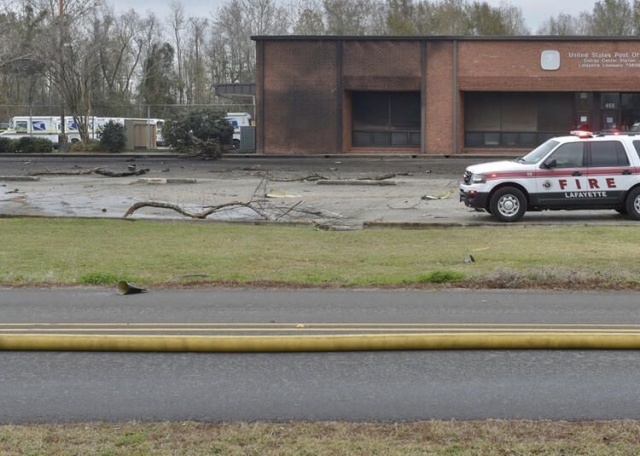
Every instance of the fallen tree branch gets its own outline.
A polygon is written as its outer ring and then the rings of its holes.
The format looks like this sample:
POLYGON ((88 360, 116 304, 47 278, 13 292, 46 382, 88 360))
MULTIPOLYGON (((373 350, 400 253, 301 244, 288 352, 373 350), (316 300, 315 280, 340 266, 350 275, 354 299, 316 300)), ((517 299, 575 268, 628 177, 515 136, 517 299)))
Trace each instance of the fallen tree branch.
POLYGON ((87 169, 82 169, 70 171, 38 171, 29 173, 30 176, 55 175, 63 176, 68 175, 83 175, 96 174, 108 177, 124 177, 142 175, 147 173, 150 169, 144 169, 122 172, 118 172, 107 170, 100 168, 89 168, 87 169))
POLYGON ((122 172, 116 172, 103 169, 99 168, 94 171, 95 175, 96 174, 102 175, 108 177, 121 177, 136 176, 146 174, 150 169, 144 169, 122 172))
POLYGON ((314 173, 305 177, 286 179, 270 179, 271 181, 278 182, 312 182, 320 180, 328 180, 328 178, 319 174, 314 172, 314 173))
POLYGON ((86 169, 82 169, 70 171, 49 171, 49 170, 29 172, 28 175, 31 176, 54 175, 62 175, 60 176, 69 175, 86 175, 95 173, 98 168, 88 168, 86 169))
POLYGON ((197 219, 205 219, 210 215, 220 210, 232 207, 246 207, 252 210, 257 214, 266 219, 269 217, 261 211, 257 209, 249 203, 238 202, 234 202, 211 206, 200 212, 195 212, 189 211, 175 204, 152 201, 147 201, 145 202, 138 202, 131 206, 125 213, 123 217, 128 217, 138 210, 144 207, 153 207, 173 210, 185 216, 197 219))

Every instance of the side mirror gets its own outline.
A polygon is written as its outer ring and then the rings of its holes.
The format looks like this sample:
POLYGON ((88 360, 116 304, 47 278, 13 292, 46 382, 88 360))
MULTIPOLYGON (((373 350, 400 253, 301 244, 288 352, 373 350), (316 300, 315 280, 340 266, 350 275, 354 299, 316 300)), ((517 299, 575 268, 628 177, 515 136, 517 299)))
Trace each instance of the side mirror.
POLYGON ((549 161, 544 162, 542 166, 547 169, 549 169, 557 167, 557 161, 554 159, 549 161))

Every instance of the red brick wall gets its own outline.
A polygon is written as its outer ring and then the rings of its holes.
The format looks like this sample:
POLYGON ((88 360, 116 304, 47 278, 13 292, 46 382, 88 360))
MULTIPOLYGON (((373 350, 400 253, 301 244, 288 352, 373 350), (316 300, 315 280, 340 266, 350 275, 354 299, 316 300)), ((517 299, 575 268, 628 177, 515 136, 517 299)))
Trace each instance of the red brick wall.
MULTIPOLYGON (((416 153, 416 149, 399 149, 391 148, 367 150, 351 148, 351 93, 358 90, 405 91, 420 91, 422 79, 421 40, 340 39, 264 40, 264 76, 264 92, 258 91, 258 103, 262 105, 263 119, 258 119, 258 127, 264 136, 263 153, 310 154, 361 152, 416 153), (342 78, 338 80, 338 49, 343 49, 342 78), (343 125, 337 126, 341 115, 343 125), (341 82, 342 94, 337 93, 341 82)), ((457 95, 454 95, 454 40, 426 40, 426 153, 449 154, 463 151, 464 125, 464 91, 471 91, 635 91, 640 92, 640 43, 635 41, 541 41, 525 38, 518 40, 458 40, 458 64, 457 95), (541 70, 540 60, 543 49, 560 51, 561 65, 557 71, 541 70), (618 67, 608 67, 597 54, 610 54, 618 67), (459 109, 455 114, 459 126, 454 139, 454 96, 459 109), (627 53, 627 60, 621 55, 627 53)))
POLYGON ((453 95, 454 91, 453 80, 453 41, 434 41, 427 44, 426 105, 426 153, 448 154, 452 153, 453 143, 453 95))
MULTIPOLYGON (((638 80, 640 73, 640 67, 629 67, 623 62, 623 68, 611 67, 584 67, 584 59, 580 57, 570 57, 569 52, 588 54, 590 59, 592 53, 608 53, 621 64, 615 53, 628 53, 631 61, 633 52, 640 54, 640 42, 610 41, 460 41, 458 58, 459 66, 459 89, 463 91, 480 91, 484 90, 501 91, 640 91, 638 80), (541 69, 540 60, 542 50, 556 50, 560 52, 561 64, 558 71, 546 71, 541 69)), ((634 58, 640 66, 640 55, 634 58)), ((602 66, 601 58, 596 58, 602 66)))
POLYGON ((264 92, 260 94, 259 103, 263 103, 263 119, 258 119, 259 136, 264 135, 263 153, 284 154, 314 154, 335 153, 337 141, 337 95, 336 91, 337 71, 336 42, 319 40, 301 41, 264 41, 264 92))

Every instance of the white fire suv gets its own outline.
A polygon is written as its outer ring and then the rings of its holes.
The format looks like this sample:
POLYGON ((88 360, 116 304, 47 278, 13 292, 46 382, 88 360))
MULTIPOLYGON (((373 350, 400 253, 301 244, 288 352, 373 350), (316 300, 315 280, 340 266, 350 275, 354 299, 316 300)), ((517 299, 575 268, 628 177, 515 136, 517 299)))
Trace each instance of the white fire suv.
POLYGON ((467 206, 486 211, 502 222, 513 222, 522 218, 526 211, 559 210, 612 209, 640 221, 640 134, 596 135, 586 132, 574 132, 572 136, 553 138, 544 143, 525 156, 514 161, 498 161, 469 166, 466 170, 460 186, 460 198, 467 206))

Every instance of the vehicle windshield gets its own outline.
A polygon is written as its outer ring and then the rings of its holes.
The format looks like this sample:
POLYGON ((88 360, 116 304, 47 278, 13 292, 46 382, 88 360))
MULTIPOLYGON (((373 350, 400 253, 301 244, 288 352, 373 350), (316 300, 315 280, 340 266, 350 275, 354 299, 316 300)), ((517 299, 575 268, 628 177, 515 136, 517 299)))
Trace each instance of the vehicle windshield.
POLYGON ((525 156, 517 160, 521 163, 532 164, 537 163, 550 153, 559 143, 558 141, 554 140, 548 140, 525 156))

